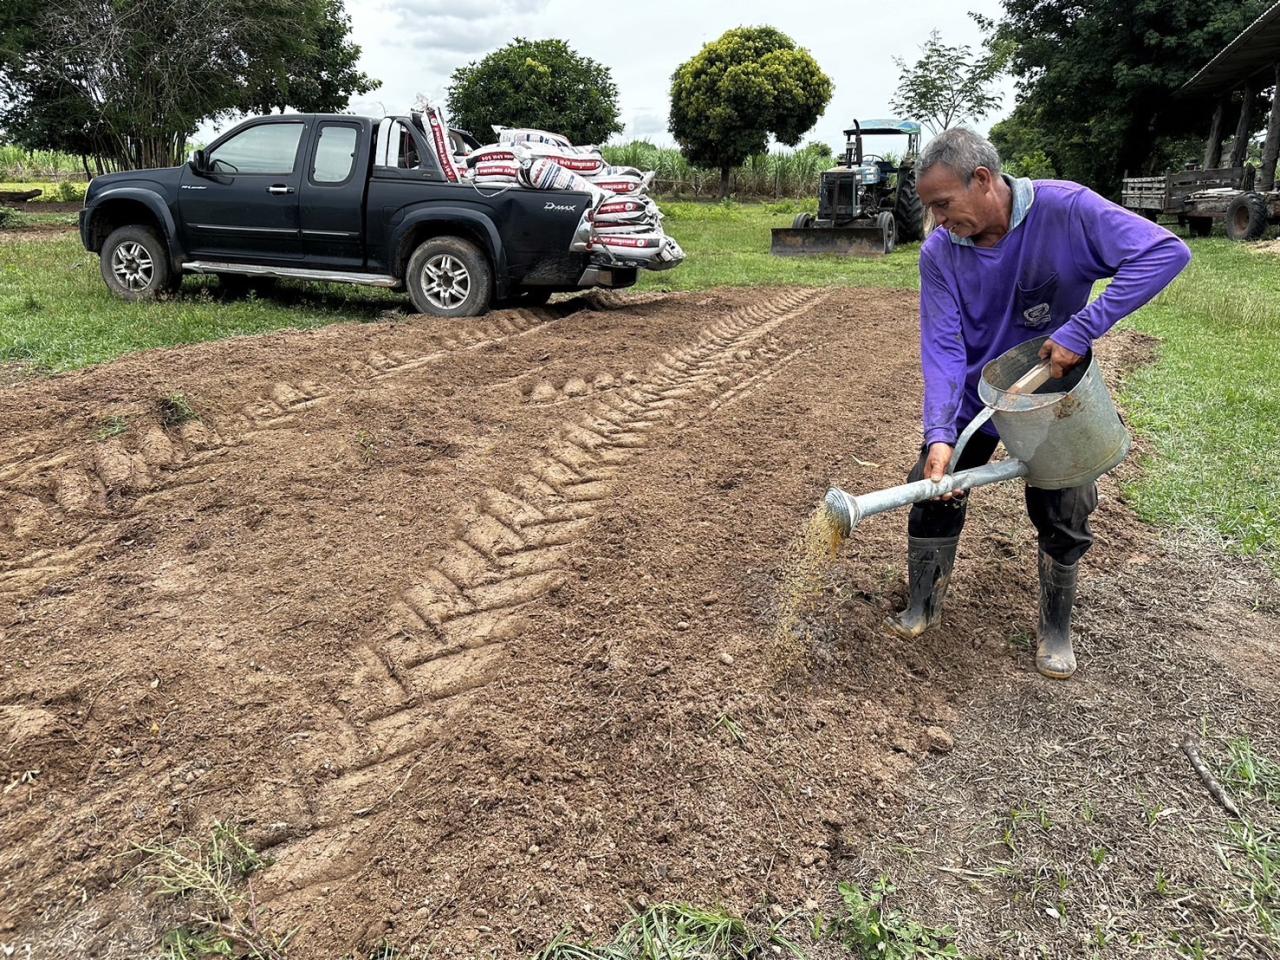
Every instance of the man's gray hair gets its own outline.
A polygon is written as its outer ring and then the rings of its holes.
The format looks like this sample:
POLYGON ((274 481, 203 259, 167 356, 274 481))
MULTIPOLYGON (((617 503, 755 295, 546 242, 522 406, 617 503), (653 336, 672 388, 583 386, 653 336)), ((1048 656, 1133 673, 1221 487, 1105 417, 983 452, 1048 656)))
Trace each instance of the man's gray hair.
POLYGON ((922 152, 917 170, 921 176, 933 166, 940 164, 947 166, 959 176, 967 188, 977 167, 985 167, 994 174, 1000 174, 1000 157, 994 146, 985 138, 973 131, 962 126, 945 130, 930 141, 922 152))

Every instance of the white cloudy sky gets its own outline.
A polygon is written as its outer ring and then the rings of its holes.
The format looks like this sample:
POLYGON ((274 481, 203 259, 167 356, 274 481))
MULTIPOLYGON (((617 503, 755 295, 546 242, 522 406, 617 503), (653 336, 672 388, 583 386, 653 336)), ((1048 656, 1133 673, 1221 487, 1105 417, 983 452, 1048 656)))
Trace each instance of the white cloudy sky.
MULTIPOLYGON (((995 17, 1001 9, 997 0, 739 0, 731 4, 681 0, 489 0, 473 4, 457 0, 346 0, 355 40, 362 48, 361 68, 383 84, 376 92, 351 104, 352 113, 376 115, 406 111, 419 93, 442 101, 451 71, 509 42, 515 36, 564 39, 579 52, 610 66, 618 91, 625 138, 642 137, 667 145, 667 93, 672 72, 704 44, 734 26, 767 24, 782 30, 811 52, 835 83, 834 96, 825 114, 806 139, 821 139, 836 148, 850 119, 892 115, 888 101, 896 86, 895 55, 914 62, 919 46, 935 27, 949 43, 980 44, 981 33, 967 14, 970 9, 995 17)), ((1012 106, 1012 86, 1005 82, 1005 108, 975 126, 984 130, 1012 106)))

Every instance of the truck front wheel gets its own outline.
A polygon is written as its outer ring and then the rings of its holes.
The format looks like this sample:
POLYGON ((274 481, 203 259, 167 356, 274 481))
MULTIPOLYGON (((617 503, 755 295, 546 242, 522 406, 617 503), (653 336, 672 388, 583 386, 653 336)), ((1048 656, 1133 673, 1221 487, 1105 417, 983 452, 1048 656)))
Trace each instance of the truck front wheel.
POLYGON ((119 227, 108 236, 100 252, 100 272, 108 288, 118 297, 127 301, 150 299, 160 294, 173 292, 181 282, 181 275, 174 272, 170 264, 166 245, 152 228, 136 224, 119 227))
POLYGON ((463 238, 450 236, 429 239, 417 247, 410 259, 405 272, 405 283, 415 307, 424 314, 448 317, 476 316, 487 312, 491 304, 493 285, 492 270, 485 254, 473 243, 463 238))

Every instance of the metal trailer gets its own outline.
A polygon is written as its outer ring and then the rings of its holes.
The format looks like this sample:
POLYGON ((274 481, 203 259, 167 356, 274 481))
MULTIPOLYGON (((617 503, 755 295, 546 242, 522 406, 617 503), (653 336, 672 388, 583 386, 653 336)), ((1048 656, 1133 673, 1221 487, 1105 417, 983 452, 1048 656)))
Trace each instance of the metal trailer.
POLYGON ((1188 227, 1193 236, 1208 236, 1215 221, 1223 221, 1228 238, 1240 241, 1259 240, 1271 225, 1280 224, 1280 192, 1276 184, 1277 159, 1280 154, 1280 93, 1273 94, 1268 115, 1267 132, 1259 169, 1246 162, 1248 144, 1256 123, 1251 109, 1258 91, 1280 87, 1280 1, 1272 6, 1204 66, 1179 92, 1184 98, 1215 98, 1211 126, 1202 162, 1196 167, 1162 176, 1125 178, 1122 187, 1122 205, 1155 219, 1159 215, 1173 216, 1188 227), (1223 166, 1223 144, 1227 134, 1227 117, 1236 112, 1232 153, 1223 166), (1240 94, 1240 109, 1234 108, 1233 97, 1240 94))

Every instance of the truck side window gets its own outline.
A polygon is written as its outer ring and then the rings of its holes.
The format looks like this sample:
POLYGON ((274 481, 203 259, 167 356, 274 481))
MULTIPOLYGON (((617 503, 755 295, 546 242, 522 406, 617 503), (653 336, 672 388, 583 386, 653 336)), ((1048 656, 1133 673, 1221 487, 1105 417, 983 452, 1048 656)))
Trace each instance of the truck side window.
POLYGON ((285 123, 266 123, 253 126, 223 142, 212 151, 209 162, 215 172, 227 174, 262 174, 287 175, 293 173, 299 144, 305 125, 300 122, 285 123))
POLYGON ((337 184, 345 182, 350 176, 354 166, 358 131, 353 125, 325 123, 320 128, 311 177, 312 182, 326 184, 337 184))

